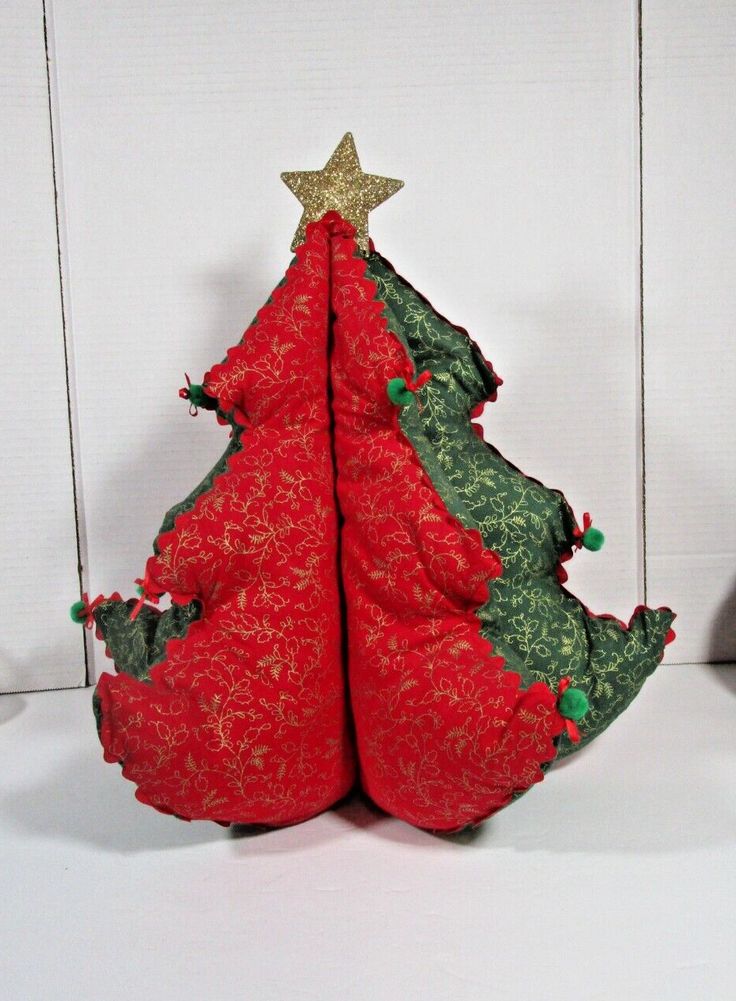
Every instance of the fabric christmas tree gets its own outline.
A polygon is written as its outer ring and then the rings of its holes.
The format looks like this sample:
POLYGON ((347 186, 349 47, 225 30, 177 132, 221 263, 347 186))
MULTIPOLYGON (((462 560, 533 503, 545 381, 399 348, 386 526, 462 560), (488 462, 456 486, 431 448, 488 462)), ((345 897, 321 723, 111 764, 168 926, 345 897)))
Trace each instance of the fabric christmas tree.
POLYGON ((139 601, 114 596, 76 603, 72 617, 98 629, 118 672, 101 676, 94 699, 105 759, 120 762, 142 801, 183 818, 278 825, 304 820, 337 802, 356 781, 356 754, 363 788, 385 810, 422 828, 450 831, 481 821, 541 780, 550 762, 597 736, 629 703, 661 658, 674 615, 669 609, 637 609, 629 624, 592 614, 564 588, 563 564, 580 545, 600 549, 602 534, 585 519, 581 528, 563 496, 524 475, 487 443, 472 420, 501 383, 465 331, 448 323, 368 244, 367 213, 401 186, 401 182, 362 173, 349 133, 323 170, 283 175, 305 208, 294 243, 297 257, 238 345, 183 396, 231 426, 230 444, 212 471, 187 499, 168 512, 145 570, 139 601), (151 605, 167 592, 173 605, 163 613, 151 605))

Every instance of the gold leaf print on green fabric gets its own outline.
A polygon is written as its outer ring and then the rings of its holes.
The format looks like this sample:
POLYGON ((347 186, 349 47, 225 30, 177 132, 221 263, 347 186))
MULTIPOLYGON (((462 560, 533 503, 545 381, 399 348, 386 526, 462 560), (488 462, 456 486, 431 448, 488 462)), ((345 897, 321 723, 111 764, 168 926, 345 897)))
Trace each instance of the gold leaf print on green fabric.
POLYGON ((581 602, 560 585, 555 574, 561 555, 575 545, 575 517, 563 495, 524 474, 473 431, 469 411, 494 393, 497 381, 478 348, 465 332, 446 321, 377 254, 369 256, 368 274, 376 283, 389 327, 407 349, 419 373, 429 368, 433 378, 417 392, 417 405, 404 407, 399 417, 402 427, 447 506, 466 527, 479 529, 486 546, 500 554, 504 568, 503 575, 491 583, 491 598, 478 612, 483 632, 512 669, 520 672, 525 685, 541 680, 555 690, 562 676, 571 676, 574 685, 585 690, 591 708, 581 724, 582 743, 574 746, 564 735, 560 738, 559 757, 597 737, 630 703, 661 658, 665 637, 674 616, 670 611, 647 609, 636 616, 627 631, 615 619, 590 617, 581 602))

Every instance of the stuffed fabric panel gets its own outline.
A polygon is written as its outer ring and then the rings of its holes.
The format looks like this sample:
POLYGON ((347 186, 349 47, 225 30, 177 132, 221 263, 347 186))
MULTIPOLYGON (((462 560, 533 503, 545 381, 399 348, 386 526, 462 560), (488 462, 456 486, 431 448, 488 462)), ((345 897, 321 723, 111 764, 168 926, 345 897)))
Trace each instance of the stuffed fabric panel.
POLYGON ((665 644, 675 636, 670 627, 676 615, 668 608, 636 608, 628 625, 611 616, 595 616, 562 585, 567 577, 562 565, 581 545, 584 534, 564 496, 522 473, 482 438, 481 426, 470 423, 486 400, 494 400, 500 380, 465 331, 450 324, 378 254, 370 255, 368 274, 375 281, 389 327, 404 340, 417 370, 430 370, 433 377, 416 391, 417 403, 406 407, 401 423, 430 471, 442 471, 443 478, 432 472, 445 499, 465 525, 479 528, 484 544, 499 555, 504 572, 493 584, 492 599, 482 607, 483 633, 527 685, 539 680, 556 690, 564 675, 588 697, 589 709, 580 727, 582 740, 574 744, 564 732, 559 740, 559 758, 595 738, 628 706, 661 660, 665 644))
POLYGON ((320 812, 346 794, 355 779, 343 677, 337 539, 327 366, 330 247, 325 228, 313 224, 291 267, 238 346, 204 378, 203 388, 233 425, 236 440, 197 491, 169 514, 146 567, 141 602, 122 602, 116 596, 97 605, 93 617, 120 674, 101 676, 96 692, 104 758, 122 764, 123 774, 137 784, 136 797, 160 810, 183 818, 272 825, 294 823, 320 812), (161 615, 146 602, 169 592, 174 606, 161 615))
POLYGON ((555 756, 554 742, 563 727, 555 693, 543 682, 522 690, 519 675, 506 669, 482 631, 477 611, 488 599, 488 580, 494 583, 502 567, 495 553, 484 547, 479 531, 467 530, 448 509, 398 422, 399 407, 387 396, 387 383, 396 378, 412 379, 414 369, 401 342, 388 330, 374 282, 364 277, 367 262, 356 255, 352 226, 338 221, 333 224, 332 301, 335 315, 331 364, 339 499, 342 516, 342 564, 347 613, 349 677, 362 779, 367 793, 385 810, 420 827, 449 831, 479 822, 543 777, 540 765, 555 756))

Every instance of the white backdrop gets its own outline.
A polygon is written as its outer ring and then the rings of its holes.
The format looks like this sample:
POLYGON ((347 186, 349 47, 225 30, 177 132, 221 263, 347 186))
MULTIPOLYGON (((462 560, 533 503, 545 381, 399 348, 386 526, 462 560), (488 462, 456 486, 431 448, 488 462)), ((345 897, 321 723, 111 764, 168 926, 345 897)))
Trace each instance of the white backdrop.
MULTIPOLYGON (((734 318, 733 83, 734 4, 644 1, 640 50, 636 5, 622 0, 531 2, 277 2, 108 0, 45 0, 50 78, 48 84, 42 0, 14 0, 3 7, 0 41, 8 74, 2 96, 0 186, 11 226, 1 254, 6 384, 3 435, 12 468, 6 512, 0 685, 9 690, 80 685, 84 678, 83 643, 66 616, 77 594, 77 532, 87 591, 132 595, 163 513, 198 481, 224 448, 224 432, 206 412, 192 421, 177 394, 185 369, 195 380, 234 343, 285 269, 300 207, 279 180, 280 170, 320 168, 345 130, 353 130, 364 170, 405 179, 405 189, 370 217, 375 244, 445 315, 467 327, 505 379, 497 404, 487 409, 487 435, 517 466, 566 493, 579 517, 588 509, 608 537, 601 554, 579 553, 572 562, 570 587, 594 610, 628 618, 636 603, 668 604, 679 613, 670 663, 732 658, 736 535, 731 503, 736 487, 733 447, 735 363, 728 341, 734 318), (77 514, 72 493, 67 375, 76 470, 77 514), (640 176, 640 52, 642 56, 643 142, 640 176), (63 280, 68 360, 66 366, 59 280, 63 280), (58 200, 57 245, 51 124, 58 200)), ((97 643, 90 650, 91 674, 107 666, 97 643)))

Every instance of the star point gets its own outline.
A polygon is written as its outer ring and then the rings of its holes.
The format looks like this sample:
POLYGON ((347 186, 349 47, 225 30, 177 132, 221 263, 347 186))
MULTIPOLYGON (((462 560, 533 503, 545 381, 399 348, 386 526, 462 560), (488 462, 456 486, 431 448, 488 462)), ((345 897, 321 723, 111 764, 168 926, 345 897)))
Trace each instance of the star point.
POLYGON ((304 240, 307 223, 318 220, 328 211, 335 210, 356 228, 356 244, 362 254, 368 254, 368 214, 403 187, 403 181, 386 177, 364 173, 361 168, 352 134, 347 131, 322 170, 285 172, 281 174, 281 178, 303 206, 303 212, 291 246, 292 251, 304 240))

